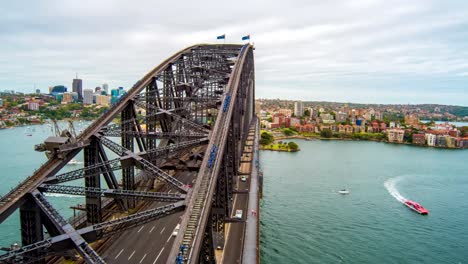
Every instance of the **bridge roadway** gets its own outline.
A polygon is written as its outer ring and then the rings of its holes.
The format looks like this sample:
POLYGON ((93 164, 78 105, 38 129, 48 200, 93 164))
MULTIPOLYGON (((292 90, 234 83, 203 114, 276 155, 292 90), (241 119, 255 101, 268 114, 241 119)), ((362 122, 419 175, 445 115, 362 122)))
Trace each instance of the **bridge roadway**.
MULTIPOLYGON (((110 242, 112 245, 102 252, 103 259, 108 263, 151 264, 166 263, 175 238, 172 234, 176 226, 179 222, 184 212, 180 212, 169 216, 132 229, 119 234, 117 238, 110 242)), ((245 231, 245 221, 248 213, 248 193, 251 179, 250 174, 253 163, 252 145, 253 143, 252 138, 255 133, 253 129, 249 134, 242 158, 243 161, 239 168, 240 175, 235 180, 235 190, 240 192, 234 194, 231 216, 234 216, 236 209, 243 209, 243 221, 230 223, 226 224, 226 241, 224 250, 217 250, 218 259, 218 263, 241 263, 243 242, 245 231), (247 175, 247 181, 243 183, 240 179, 241 175, 247 175)), ((193 184, 196 176, 196 172, 181 171, 175 174, 176 178, 185 184, 193 184)), ((160 202, 151 204, 150 208, 155 208, 164 204, 160 202)), ((161 191, 168 191, 164 189, 161 191)))
MULTIPOLYGON (((144 225, 133 228, 118 235, 116 239, 112 241, 112 245, 101 254, 107 263, 151 264, 156 263, 165 263, 174 240, 172 233, 179 222, 183 212, 179 212, 151 222, 144 225)), ((186 184, 193 184, 196 176, 196 172, 180 171, 175 175, 177 179, 186 184)), ((165 203, 160 202, 156 202, 146 209, 159 207, 165 203)), ((163 187, 163 191, 167 191, 167 187, 163 187)))

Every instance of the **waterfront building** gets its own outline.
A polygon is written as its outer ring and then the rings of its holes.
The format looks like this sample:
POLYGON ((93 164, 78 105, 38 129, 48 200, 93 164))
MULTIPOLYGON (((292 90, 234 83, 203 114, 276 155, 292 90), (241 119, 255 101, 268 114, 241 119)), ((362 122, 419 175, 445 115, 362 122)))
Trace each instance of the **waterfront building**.
POLYGON ((430 133, 426 133, 425 136, 426 142, 427 140, 427 145, 430 146, 435 146, 436 144, 436 135, 430 133))
POLYGON ((82 80, 77 78, 73 79, 73 83, 72 85, 73 87, 72 91, 78 94, 78 100, 80 100, 80 102, 83 98, 82 84, 82 80))
POLYGON ((280 109, 276 111, 277 114, 281 114, 285 116, 286 117, 290 117, 292 114, 292 110, 290 109, 280 109))
POLYGON ((302 101, 298 101, 294 103, 294 113, 296 117, 300 117, 303 116, 304 112, 303 104, 302 101))
POLYGON ((437 135, 436 140, 436 145, 440 147, 445 147, 447 146, 446 137, 448 136, 444 135, 437 135))
POLYGON ((321 118, 323 123, 326 124, 330 124, 335 123, 335 121, 333 115, 332 115, 328 113, 323 113, 320 115, 320 119, 321 118))
POLYGON ((93 104, 93 90, 91 89, 84 89, 83 92, 83 104, 84 104, 88 105, 93 104))
POLYGON ((445 138, 446 143, 446 147, 451 148, 455 148, 456 146, 456 139, 457 138, 446 135, 445 138))
POLYGON ((401 143, 403 142, 404 134, 404 130, 400 129, 388 129, 387 132, 387 137, 389 142, 394 142, 401 143))
POLYGON ((280 125, 278 126, 283 126, 285 124, 285 120, 286 118, 283 114, 279 114, 277 113, 278 114, 274 114, 272 118, 273 122, 271 123, 275 123, 280 125))
POLYGON ((336 122, 344 122, 346 121, 348 116, 347 113, 339 111, 336 115, 336 122))
POLYGON ((296 125, 300 125, 301 124, 301 120, 299 118, 295 117, 291 117, 290 120, 289 128, 290 127, 296 127, 296 125))
POLYGON ((425 145, 426 141, 425 135, 423 134, 413 134, 412 137, 412 143, 414 144, 421 145, 425 145))

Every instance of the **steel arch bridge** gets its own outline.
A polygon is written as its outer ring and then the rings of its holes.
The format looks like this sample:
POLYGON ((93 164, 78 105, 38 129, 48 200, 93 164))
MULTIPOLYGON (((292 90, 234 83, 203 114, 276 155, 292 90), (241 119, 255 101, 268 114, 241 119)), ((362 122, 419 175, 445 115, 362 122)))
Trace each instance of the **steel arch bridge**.
POLYGON ((86 263, 105 263, 104 259, 91 247, 91 243, 146 223, 182 212, 180 228, 166 263, 215 263, 214 250, 219 239, 224 239, 224 227, 232 208, 233 180, 237 175, 243 148, 252 125, 256 122, 254 110, 255 87, 253 46, 249 44, 243 45, 219 45, 201 44, 189 47, 178 52, 153 69, 141 79, 107 111, 76 137, 56 139, 56 145, 46 146, 50 159, 21 183, 0 199, 0 223, 19 208, 22 245, 0 256, 0 263, 44 263, 53 256, 65 256, 75 250, 86 263), (44 193, 58 193, 85 196, 85 216, 72 223, 66 220, 47 199, 44 193), (84 158, 84 167, 64 173, 60 170, 72 159, 81 152, 84 158), (193 184, 185 182, 168 171, 175 169, 192 171, 195 176, 193 184), (157 191, 150 191, 137 188, 142 182, 156 181, 164 187, 157 191), (105 213, 109 205, 121 212, 137 211, 119 218, 108 218, 105 213), (141 203, 146 201, 159 202, 157 207, 141 209, 141 203), (66 184, 73 180, 83 180, 84 184, 80 186, 66 184), (117 158, 109 159, 109 152, 115 153, 117 158), (184 162, 180 161, 181 156, 189 157, 184 162), (120 122, 112 122, 118 117, 120 122))

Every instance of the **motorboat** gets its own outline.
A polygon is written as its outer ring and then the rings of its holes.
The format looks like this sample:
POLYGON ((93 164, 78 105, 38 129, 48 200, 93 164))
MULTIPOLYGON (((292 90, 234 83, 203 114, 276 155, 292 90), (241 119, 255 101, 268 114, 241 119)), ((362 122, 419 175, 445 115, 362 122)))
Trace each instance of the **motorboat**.
POLYGON ((418 203, 410 200, 406 200, 404 203, 407 207, 418 213, 422 215, 426 215, 430 212, 428 210, 418 203))
POLYGON ((343 190, 339 190, 338 193, 341 194, 345 195, 350 193, 349 190, 345 189, 341 189, 343 190))

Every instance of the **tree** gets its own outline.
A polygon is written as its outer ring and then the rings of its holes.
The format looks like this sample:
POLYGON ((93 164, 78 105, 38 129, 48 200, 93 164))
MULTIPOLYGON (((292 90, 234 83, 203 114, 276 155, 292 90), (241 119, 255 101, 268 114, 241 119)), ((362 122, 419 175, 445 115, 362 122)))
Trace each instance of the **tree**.
POLYGON ((285 128, 284 130, 283 128, 283 133, 287 136, 293 135, 294 133, 294 131, 289 128, 285 128))
POLYGON ((299 148, 298 144, 297 144, 294 142, 289 142, 288 144, 288 148, 292 150, 297 150, 299 148))
POLYGON ((262 132, 261 135, 261 137, 259 143, 262 145, 267 145, 271 144, 274 140, 272 135, 270 133, 266 132, 262 132))
POLYGON ((307 109, 305 110, 303 115, 309 117, 310 115, 310 111, 311 110, 307 109))
POLYGON ((321 137, 327 138, 331 138, 332 136, 332 131, 329 129, 322 129, 320 133, 321 137))
POLYGON ((269 122, 273 122, 273 121, 272 117, 268 117, 267 120, 269 122))

